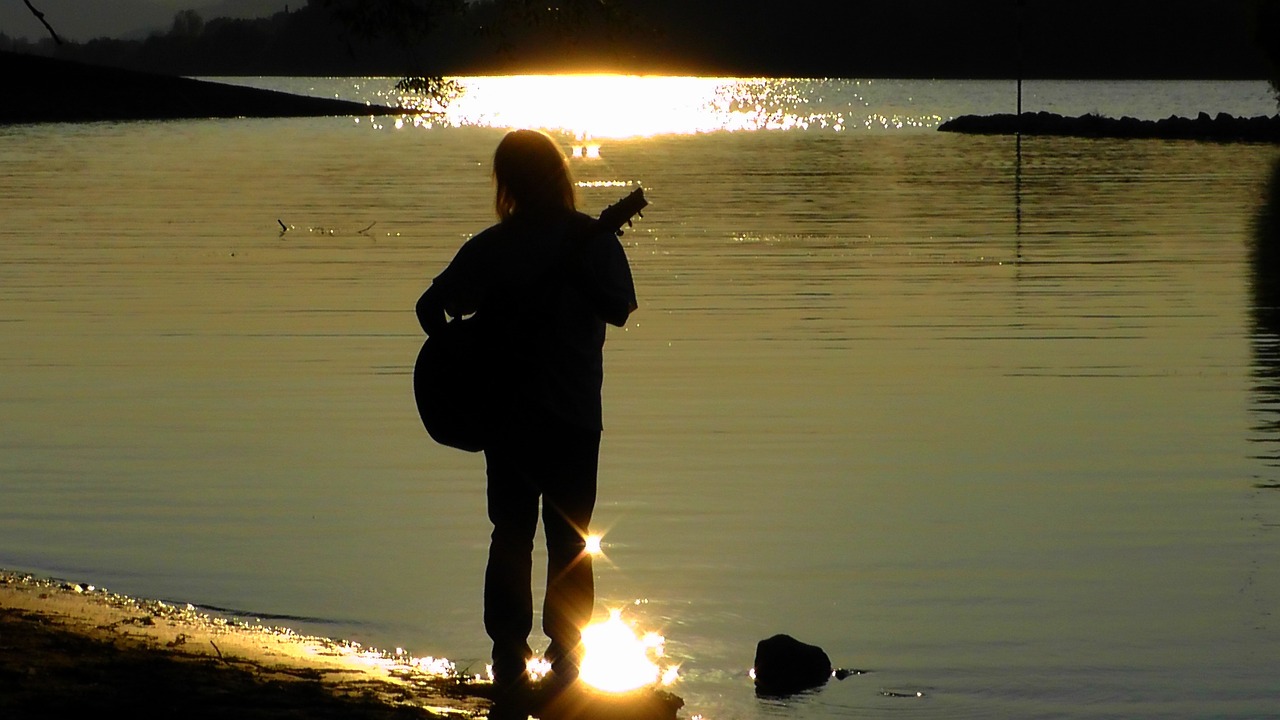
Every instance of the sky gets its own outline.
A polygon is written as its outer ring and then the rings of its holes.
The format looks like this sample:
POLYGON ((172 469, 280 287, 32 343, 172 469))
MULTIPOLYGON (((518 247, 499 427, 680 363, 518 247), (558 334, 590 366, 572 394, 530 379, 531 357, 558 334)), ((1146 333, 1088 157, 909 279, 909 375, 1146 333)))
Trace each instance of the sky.
MULTIPOLYGON (((152 31, 168 31, 175 13, 184 9, 196 9, 204 18, 266 16, 285 8, 290 0, 31 0, 32 4, 42 12, 60 35, 67 39, 82 42, 98 37, 144 37, 152 31)), ((21 0, 0 0, 0 31, 11 37, 38 40, 48 33, 21 0)), ((291 0, 295 6, 303 6, 307 0, 291 0)))

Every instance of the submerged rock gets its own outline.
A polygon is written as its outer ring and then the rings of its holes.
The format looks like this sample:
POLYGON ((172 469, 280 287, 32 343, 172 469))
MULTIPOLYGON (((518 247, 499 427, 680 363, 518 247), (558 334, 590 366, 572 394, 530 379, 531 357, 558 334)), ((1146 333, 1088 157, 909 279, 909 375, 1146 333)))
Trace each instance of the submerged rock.
POLYGON ((767 695, 787 695, 823 685, 832 677, 834 671, 829 657, 822 648, 801 642, 788 635, 780 634, 758 642, 754 665, 755 686, 758 694, 767 695))

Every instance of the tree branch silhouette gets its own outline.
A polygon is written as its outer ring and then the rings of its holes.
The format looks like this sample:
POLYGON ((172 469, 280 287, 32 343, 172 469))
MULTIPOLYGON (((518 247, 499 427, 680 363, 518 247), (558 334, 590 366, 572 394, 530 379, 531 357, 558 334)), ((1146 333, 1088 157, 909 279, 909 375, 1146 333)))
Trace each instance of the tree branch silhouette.
POLYGON ((419 108, 428 111, 442 109, 458 95, 457 84, 446 79, 432 68, 422 67, 418 60, 417 53, 437 31, 444 18, 465 13, 467 5, 465 0, 319 0, 319 4, 353 36, 365 41, 390 40, 405 54, 407 74, 395 85, 398 91, 419 95, 430 107, 419 108))
POLYGON ((62 45, 63 41, 51 25, 46 19, 44 13, 33 6, 29 0, 22 0, 26 6, 42 24, 49 33, 57 45, 62 45))
POLYGON ((419 54, 447 21, 470 15, 480 25, 476 33, 498 37, 500 49, 513 50, 517 38, 527 35, 530 27, 548 31, 559 40, 572 42, 577 35, 585 34, 599 35, 621 29, 630 16, 623 0, 437 0, 311 0, 327 10, 352 36, 367 42, 388 41, 399 47, 406 57, 406 75, 396 85, 397 90, 419 96, 427 103, 423 110, 442 109, 455 99, 460 91, 459 84, 442 76, 436 67, 425 67, 418 62, 419 54))

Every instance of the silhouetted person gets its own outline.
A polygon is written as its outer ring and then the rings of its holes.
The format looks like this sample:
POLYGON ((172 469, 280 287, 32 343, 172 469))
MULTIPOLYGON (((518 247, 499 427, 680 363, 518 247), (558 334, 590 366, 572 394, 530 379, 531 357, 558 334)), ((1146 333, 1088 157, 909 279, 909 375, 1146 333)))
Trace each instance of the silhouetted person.
POLYGON ((488 514, 493 526, 484 590, 484 624, 492 643, 494 682, 500 690, 524 684, 526 664, 533 654, 528 640, 532 629, 532 550, 539 514, 539 498, 548 551, 547 585, 542 626, 551 642, 546 654, 557 681, 569 682, 577 677, 581 628, 590 620, 594 603, 593 571, 584 546, 596 499, 601 420, 602 353, 606 322, 621 327, 637 304, 626 253, 612 232, 591 234, 592 218, 576 211, 574 186, 565 157, 551 138, 537 131, 519 130, 507 134, 496 149, 493 162, 498 222, 466 242, 417 303, 418 318, 429 335, 443 326, 447 318, 475 313, 489 325, 494 341, 494 425, 485 445, 488 514))

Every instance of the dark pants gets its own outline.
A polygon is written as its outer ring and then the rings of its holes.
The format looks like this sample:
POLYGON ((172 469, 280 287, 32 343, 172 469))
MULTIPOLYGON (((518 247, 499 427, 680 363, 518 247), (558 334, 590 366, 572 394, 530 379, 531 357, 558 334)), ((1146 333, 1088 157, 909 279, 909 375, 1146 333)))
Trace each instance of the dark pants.
POLYGON ((543 629, 552 643, 545 654, 557 674, 575 676, 580 655, 580 631, 590 619, 594 603, 594 581, 590 558, 585 552, 585 540, 595 503, 600 432, 544 427, 536 431, 491 442, 486 450, 488 515, 493 525, 484 594, 484 624, 493 644, 494 680, 505 683, 518 677, 532 653, 528 640, 533 624, 532 554, 541 498, 544 529, 548 550, 547 589, 543 609, 543 629))

